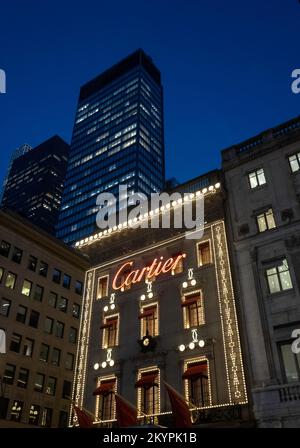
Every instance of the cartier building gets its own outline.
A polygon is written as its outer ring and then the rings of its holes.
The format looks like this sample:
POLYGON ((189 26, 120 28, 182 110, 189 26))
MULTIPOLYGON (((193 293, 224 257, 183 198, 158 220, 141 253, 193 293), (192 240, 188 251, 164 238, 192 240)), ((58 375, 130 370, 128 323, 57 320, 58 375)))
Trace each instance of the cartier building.
MULTIPOLYGON (((204 195, 204 230, 198 238, 190 237, 185 228, 129 228, 127 221, 76 243, 79 249, 90 257, 93 267, 87 271, 86 275, 73 396, 75 403, 95 415, 95 425, 102 427, 115 427, 116 415, 114 392, 120 394, 137 408, 140 423, 151 423, 172 427, 171 409, 164 382, 173 386, 189 402, 194 425, 246 425, 251 419, 248 406, 243 358, 241 349, 235 297, 232 280, 223 210, 224 194, 219 171, 213 171, 176 188, 177 193, 185 194, 185 200, 194 203, 199 195, 204 195)), ((164 205, 140 216, 140 220, 147 220, 156 213, 161 220, 166 212, 173 212, 182 202, 175 199, 164 205)))

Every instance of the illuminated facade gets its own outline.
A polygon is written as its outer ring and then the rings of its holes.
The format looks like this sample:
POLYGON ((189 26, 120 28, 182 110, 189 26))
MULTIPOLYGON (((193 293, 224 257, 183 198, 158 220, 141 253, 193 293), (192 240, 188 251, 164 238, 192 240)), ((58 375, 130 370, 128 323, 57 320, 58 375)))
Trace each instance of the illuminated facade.
POLYGON ((86 273, 84 297, 76 368, 77 376, 74 383, 73 397, 76 403, 95 414, 97 423, 102 426, 115 425, 115 409, 113 393, 117 392, 137 406, 139 418, 142 422, 153 422, 172 426, 170 406, 164 384, 164 380, 172 385, 189 402, 195 424, 211 421, 223 421, 229 415, 240 423, 249 420, 248 404, 234 293, 232 283, 223 210, 224 193, 219 181, 219 172, 215 171, 178 187, 176 191, 189 192, 191 202, 195 198, 200 184, 208 186, 201 189, 205 197, 205 226, 204 233, 200 240, 186 238, 185 232, 180 229, 136 229, 120 228, 101 236, 97 235, 78 245, 81 251, 89 255, 94 267, 86 273))

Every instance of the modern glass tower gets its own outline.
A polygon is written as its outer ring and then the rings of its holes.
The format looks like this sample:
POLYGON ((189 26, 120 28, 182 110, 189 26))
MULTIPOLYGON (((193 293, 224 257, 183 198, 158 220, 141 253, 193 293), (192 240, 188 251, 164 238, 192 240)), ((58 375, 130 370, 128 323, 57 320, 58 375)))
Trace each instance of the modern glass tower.
POLYGON ((110 192, 117 196, 119 184, 127 184, 129 192, 141 192, 147 195, 162 190, 164 183, 164 136, 163 113, 163 92, 160 72, 143 50, 138 50, 83 86, 80 92, 71 145, 71 149, 58 227, 57 236, 69 244, 89 236, 96 231, 96 215, 98 210, 96 200, 99 193, 110 192))
POLYGON ((9 209, 23 216, 50 234, 55 235, 56 228, 58 221, 59 212, 64 181, 66 173, 69 150, 69 145, 63 140, 59 136, 55 135, 35 148, 27 151, 13 160, 5 186, 1 207, 9 209))

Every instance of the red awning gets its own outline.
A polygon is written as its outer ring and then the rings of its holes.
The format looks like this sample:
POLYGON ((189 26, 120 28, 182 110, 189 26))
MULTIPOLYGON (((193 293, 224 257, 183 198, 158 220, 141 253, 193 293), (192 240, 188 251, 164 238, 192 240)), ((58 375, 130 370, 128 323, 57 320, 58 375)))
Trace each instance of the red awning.
POLYGON ((102 382, 99 387, 97 387, 95 391, 93 393, 94 397, 96 395, 104 395, 108 393, 113 391, 115 384, 115 380, 111 380, 111 381, 102 382))
POLYGON ((158 384, 154 382, 157 378, 157 373, 148 373, 150 374, 145 374, 135 383, 135 387, 137 388, 140 387, 145 388, 149 388, 153 386, 158 386, 158 384))
POLYGON ((141 319, 145 317, 154 315, 156 310, 156 307, 152 307, 152 308, 143 309, 145 310, 143 312, 139 314, 139 319, 141 319))
POLYGON ((198 294, 197 296, 187 297, 185 298, 184 302, 182 302, 181 306, 184 307, 185 307, 198 302, 200 300, 200 296, 198 294))
POLYGON ((108 321, 100 327, 100 329, 104 329, 112 326, 113 325, 117 324, 118 320, 119 319, 112 319, 108 321))
POLYGON ((184 379, 196 378, 202 376, 206 376, 207 378, 207 365, 206 363, 202 363, 202 364, 193 365, 193 366, 187 368, 182 377, 184 379))

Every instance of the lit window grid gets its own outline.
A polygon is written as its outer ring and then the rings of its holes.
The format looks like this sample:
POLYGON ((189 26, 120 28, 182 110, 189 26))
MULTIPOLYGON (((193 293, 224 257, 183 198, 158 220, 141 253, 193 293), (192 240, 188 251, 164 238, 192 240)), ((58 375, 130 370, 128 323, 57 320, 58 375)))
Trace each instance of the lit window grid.
POLYGON ((202 267, 202 261, 199 252, 199 246, 200 246, 204 243, 209 243, 210 257, 210 263, 213 263, 213 258, 211 240, 210 238, 208 239, 202 240, 197 243, 196 245, 197 261, 197 265, 198 267, 202 267))
POLYGON ((108 296, 109 279, 109 275, 102 275, 102 276, 98 278, 97 285, 97 293, 96 300, 99 300, 103 298, 108 296), (102 293, 100 298, 100 284, 101 280, 105 279, 106 277, 107 281, 106 294, 102 295, 102 293))
MULTIPOLYGON (((234 325, 237 351, 240 367, 240 377, 241 375, 243 389, 242 392, 243 399, 239 399, 238 402, 240 404, 247 404, 248 402, 246 385, 244 371, 243 360, 242 356, 239 332, 238 327, 238 323, 235 302, 231 271, 229 259, 225 224, 223 220, 218 222, 211 225, 212 231, 215 227, 220 226, 222 227, 222 231, 224 243, 224 247, 226 254, 226 262, 227 266, 231 297, 233 316, 233 321, 234 325)), ((220 317, 221 321, 222 335, 225 359, 225 363, 227 380, 229 396, 229 405, 236 403, 232 401, 230 384, 228 362, 226 342, 226 338, 225 334, 221 298, 221 293, 219 283, 218 275, 217 262, 215 264, 215 268, 217 284, 217 288, 219 301, 220 317)), ((214 239, 212 239, 212 243, 214 255, 216 261, 216 251, 214 239)))
MULTIPOLYGON (((99 415, 100 397, 98 394, 96 397, 95 414, 96 422, 105 422, 107 423, 115 421, 116 417, 116 406, 115 401, 114 399, 113 406, 113 418, 108 420, 102 420, 98 417, 99 415)), ((97 384, 97 388, 100 387, 102 382, 110 380, 115 380, 114 394, 118 392, 118 380, 116 376, 114 375, 110 375, 108 376, 104 376, 98 377, 97 384)))
MULTIPOLYGON (((157 317, 155 325, 155 336, 157 336, 159 335, 160 327, 159 322, 160 324, 160 319, 158 302, 154 302, 141 307, 140 310, 141 313, 152 307, 156 307, 157 313, 157 317)), ((140 338, 142 339, 146 333, 146 328, 145 319, 141 318, 140 329, 140 338)))
MULTIPOLYGON (((200 303, 200 325, 204 325, 205 323, 205 313, 204 306, 203 293, 201 289, 196 290, 183 295, 183 304, 185 300, 185 299, 197 294, 199 293, 200 297, 199 301, 200 303)), ((184 328, 186 329, 190 329, 190 327, 188 319, 188 314, 186 308, 188 307, 183 307, 183 312, 184 328)))
POLYGON ((277 227, 276 226, 274 216, 273 211, 270 207, 266 212, 260 214, 256 216, 259 232, 263 232, 267 230, 270 230, 277 227))
POLYGON ((275 266, 266 270, 266 273, 269 291, 270 294, 291 289, 293 288, 293 285, 287 260, 283 258, 282 265, 275 266))
MULTIPOLYGON (((160 396, 161 390, 161 379, 160 370, 158 366, 150 366, 152 367, 142 368, 138 370, 137 381, 141 379, 143 373, 144 374, 145 373, 158 372, 157 379, 158 389, 157 387, 158 405, 158 412, 154 414, 147 414, 147 418, 148 417, 159 415, 162 415, 160 414, 161 406, 161 400, 160 396)), ((142 406, 142 388, 138 387, 140 388, 137 388, 137 403, 138 417, 143 417, 144 415, 141 410, 142 406)))
MULTIPOLYGON (((117 319, 117 323, 116 340, 116 345, 114 346, 118 346, 119 344, 119 336, 120 318, 120 314, 118 313, 112 315, 106 316, 105 317, 103 321, 104 325, 111 319, 117 319)), ((105 344, 106 334, 106 329, 105 327, 102 331, 102 349, 105 349, 110 348, 105 344)))
MULTIPOLYGON (((188 369, 190 364, 205 362, 207 363, 208 382, 209 402, 209 406, 202 407, 198 407, 192 406, 191 409, 199 409, 208 408, 212 406, 212 397, 211 384, 210 367, 208 358, 206 356, 202 356, 200 357, 189 359, 184 361, 184 371, 183 373, 188 369)), ((185 398, 188 403, 190 403, 189 390, 189 381, 188 379, 184 379, 184 384, 185 398)))
POLYGON ((259 168, 261 169, 253 170, 255 171, 249 173, 248 176, 250 187, 252 189, 253 189, 259 186, 266 184, 266 180, 263 168, 259 168))

